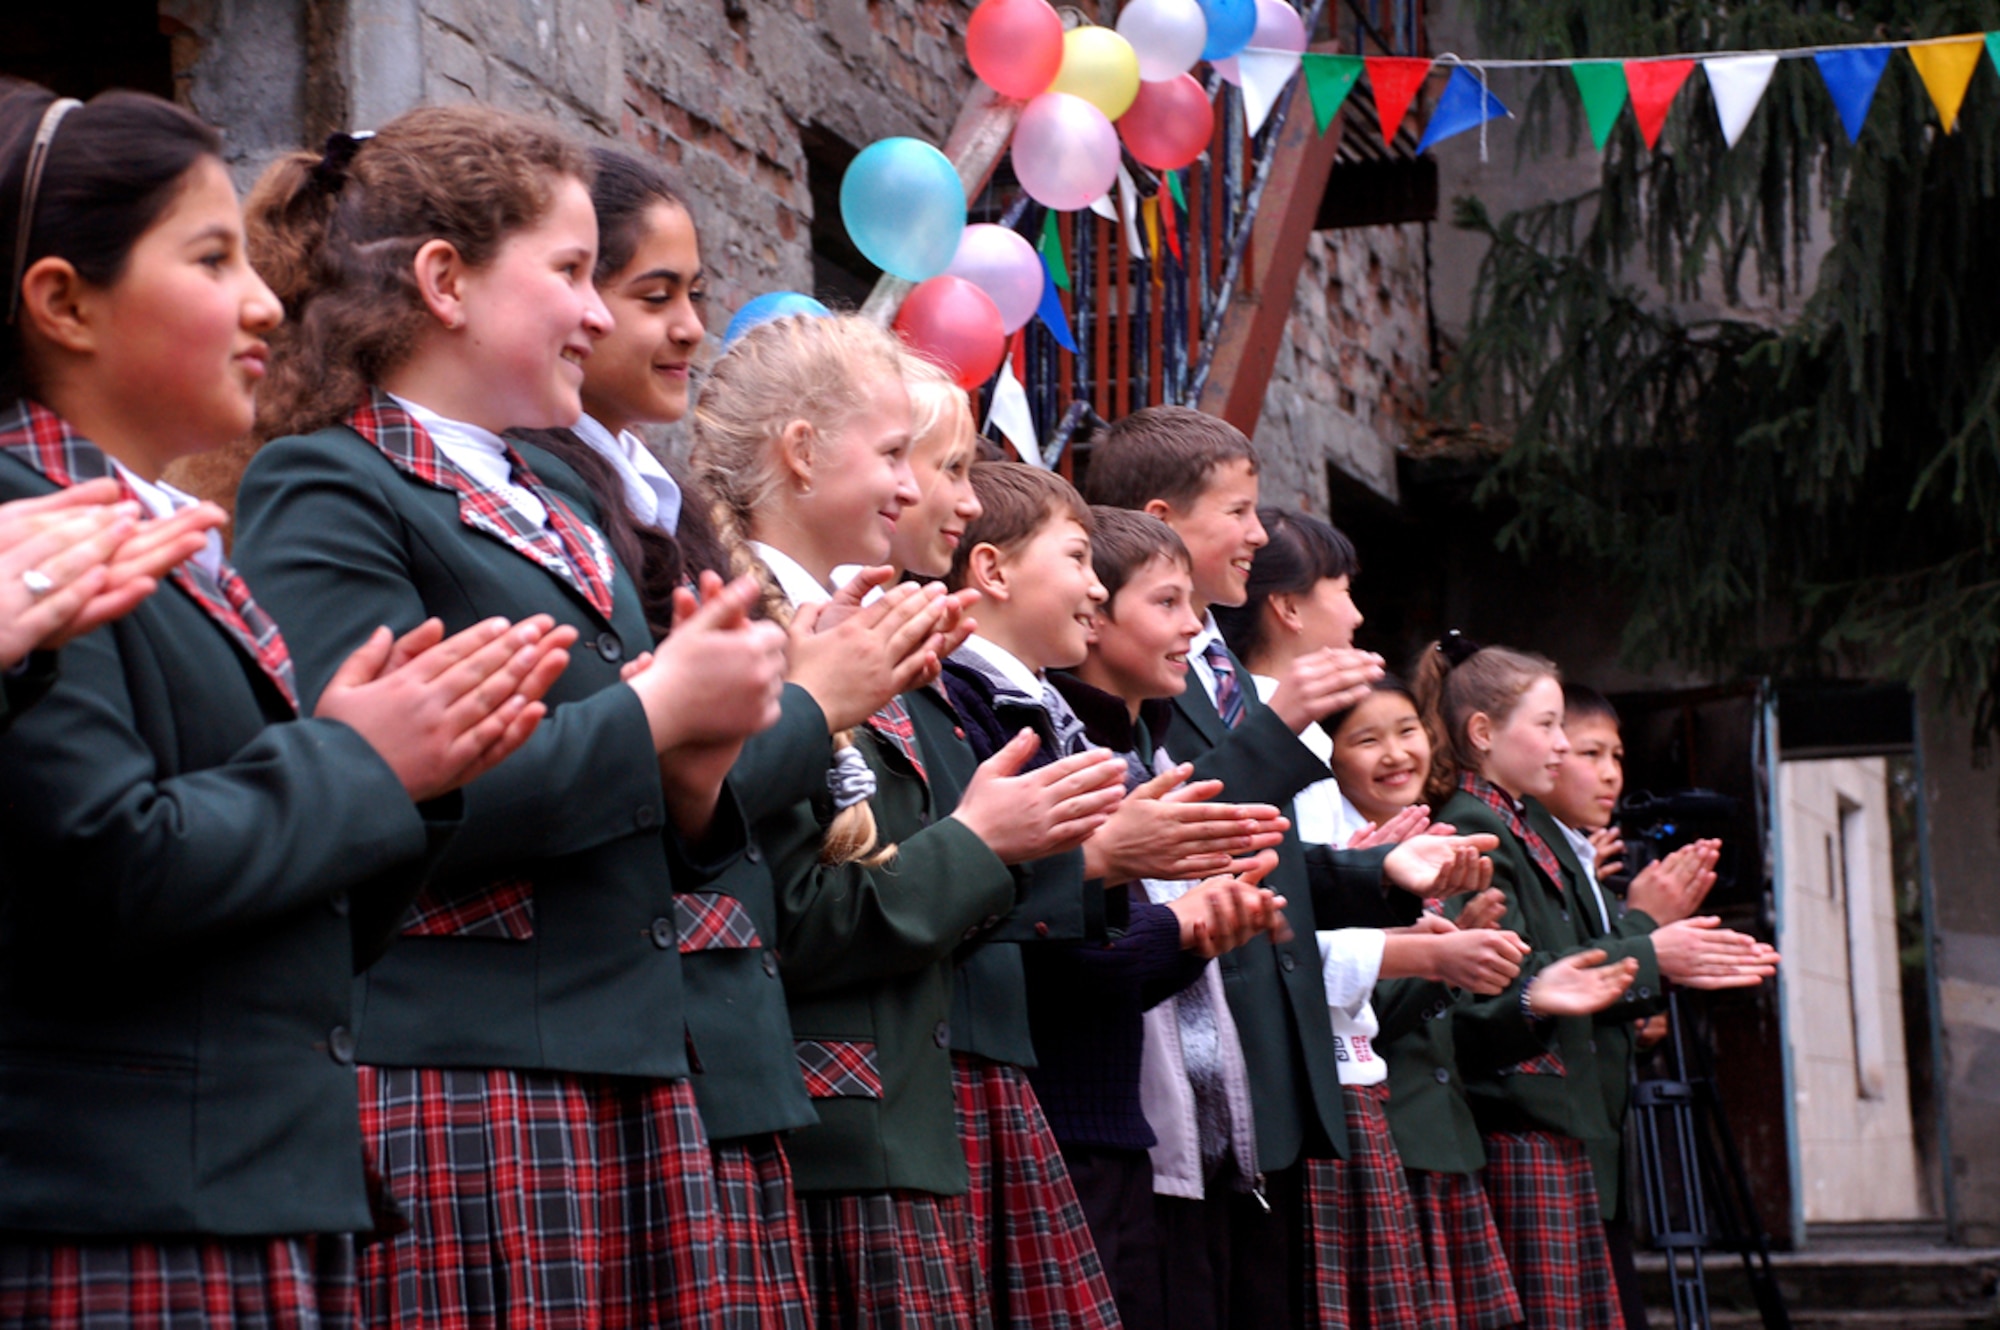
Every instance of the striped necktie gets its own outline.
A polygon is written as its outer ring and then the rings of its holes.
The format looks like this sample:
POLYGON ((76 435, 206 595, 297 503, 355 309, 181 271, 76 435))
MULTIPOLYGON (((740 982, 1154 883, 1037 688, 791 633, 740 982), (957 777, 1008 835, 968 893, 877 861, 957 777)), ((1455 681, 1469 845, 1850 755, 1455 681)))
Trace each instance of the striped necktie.
POLYGON ((1242 719, 1246 708, 1235 666, 1224 644, 1214 640, 1204 648, 1203 653, 1214 675, 1216 709, 1227 728, 1235 729, 1242 719))

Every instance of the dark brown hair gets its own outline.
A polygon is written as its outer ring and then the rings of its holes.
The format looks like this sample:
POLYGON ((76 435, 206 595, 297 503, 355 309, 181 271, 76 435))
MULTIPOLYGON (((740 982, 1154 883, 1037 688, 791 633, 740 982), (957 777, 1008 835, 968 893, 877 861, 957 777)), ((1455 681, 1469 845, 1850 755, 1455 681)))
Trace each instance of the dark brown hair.
POLYGON ((1473 748, 1466 731, 1474 714, 1485 713, 1498 725, 1510 716, 1528 690, 1543 678, 1562 679, 1557 665, 1543 656, 1502 647, 1477 648, 1455 665, 1440 641, 1424 649, 1412 670, 1414 695, 1432 745, 1432 771, 1424 797, 1435 808, 1457 790, 1461 771, 1476 771, 1481 755, 1473 748))
POLYGON ((1359 571, 1358 557, 1351 541, 1338 528, 1312 514, 1275 507, 1262 507, 1257 514, 1270 540, 1253 557, 1245 602, 1239 606, 1212 605, 1211 611, 1231 650, 1246 662, 1263 655, 1269 631, 1263 610, 1274 595, 1309 595, 1321 580, 1355 576, 1359 571))
POLYGON ((1169 560, 1192 574, 1191 556, 1180 536, 1160 518, 1141 512, 1096 504, 1091 510, 1091 552, 1093 572, 1107 595, 1101 612, 1107 620, 1114 619, 1117 594, 1133 576, 1155 559, 1169 560))
MULTIPOLYGON (((37 260, 52 256, 68 261, 85 281, 102 289, 118 282, 137 240, 159 220, 182 190, 189 171, 204 158, 221 159, 217 133, 185 110, 150 94, 108 91, 67 112, 48 148, 21 270, 13 272, 30 148, 55 94, 33 83, 0 77, 0 259, 16 283, 37 260)), ((0 402, 32 393, 32 368, 26 361, 20 330, 25 314, 0 328, 0 402)))
POLYGON ((1563 687, 1566 725, 1571 722, 1588 719, 1606 719, 1615 727, 1621 724, 1620 715, 1606 696, 1596 689, 1581 683, 1565 681, 1563 687))
POLYGON ((983 511, 966 528, 945 581, 952 591, 964 588, 971 551, 981 544, 991 545, 1008 554, 1029 541, 1052 520, 1071 517, 1088 532, 1092 530, 1092 511, 1067 481, 1050 471, 1017 462, 978 462, 971 468, 970 479, 983 511))
POLYGON ((1259 461, 1253 444, 1238 428, 1221 419, 1184 406, 1162 405, 1136 411, 1115 422, 1091 450, 1084 491, 1091 503, 1140 510, 1151 500, 1161 499, 1178 511, 1186 511, 1201 497, 1217 467, 1231 460, 1247 460, 1255 473, 1259 461))

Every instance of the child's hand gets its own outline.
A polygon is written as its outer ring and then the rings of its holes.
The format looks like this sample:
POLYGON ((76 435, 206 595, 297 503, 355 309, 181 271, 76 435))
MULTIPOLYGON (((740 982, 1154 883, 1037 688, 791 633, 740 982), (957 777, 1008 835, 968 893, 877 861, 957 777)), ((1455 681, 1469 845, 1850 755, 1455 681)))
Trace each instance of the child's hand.
POLYGON ((1128 793, 1104 825, 1084 844, 1086 878, 1102 878, 1108 887, 1143 878, 1182 880, 1225 872, 1234 858, 1279 845, 1290 822, 1270 805, 1239 805, 1206 802, 1222 791, 1221 781, 1187 783, 1193 767, 1184 763, 1141 784, 1128 793))
POLYGON ((1484 995, 1492 995, 1504 991, 1519 974, 1521 961, 1531 950, 1513 931, 1491 929, 1455 930, 1426 940, 1426 945, 1433 953, 1433 970, 1429 977, 1451 986, 1484 995))
POLYGON ((1650 864, 1636 876, 1627 892, 1627 908, 1642 910, 1663 926, 1692 916, 1716 881, 1715 866, 1719 858, 1721 844, 1720 840, 1704 840, 1691 843, 1650 864))
POLYGON ((1493 887, 1488 887, 1473 895, 1466 903, 1457 917, 1456 927, 1466 931, 1498 928, 1506 913, 1507 899, 1503 890, 1493 887))
POLYGON ((1488 834, 1466 836, 1420 835, 1404 841, 1390 852, 1383 865, 1384 876, 1391 884, 1421 897, 1438 898, 1484 890, 1491 882, 1493 868, 1491 860, 1483 858, 1484 853, 1498 848, 1498 837, 1488 834))
POLYGON ((937 652, 947 603, 953 604, 941 586, 904 583, 890 589, 870 605, 834 617, 828 610, 835 602, 800 607, 789 630, 790 679, 811 694, 825 715, 830 733, 837 733, 860 724, 892 698, 936 678, 943 658, 937 652))
POLYGON ((1286 900, 1258 884, 1277 863, 1276 855, 1267 850, 1243 864, 1237 873, 1207 878, 1167 905, 1181 923, 1181 946, 1208 960, 1241 946, 1260 934, 1270 935, 1275 943, 1287 940, 1293 935, 1282 913, 1286 900))
POLYGON ((754 578, 743 577, 725 586, 714 573, 703 573, 701 603, 685 587, 675 592, 676 622, 671 634, 651 652, 651 659, 625 679, 644 706, 656 753, 683 745, 738 741, 776 722, 784 676, 786 633, 774 623, 750 620, 749 613, 762 594, 754 578))
POLYGON ((1709 916, 1682 920, 1658 929, 1650 934, 1661 975, 1685 986, 1704 989, 1753 987, 1775 974, 1780 958, 1775 949, 1746 934, 1721 928, 1719 918, 1709 916))
POLYGON ((1005 864, 1018 864, 1074 849, 1100 828, 1123 797, 1124 762, 1103 750, 1077 754, 1022 775, 1020 770, 1040 744, 1033 730, 1025 730, 979 766, 951 815, 972 830, 1005 864))
POLYGON ((478 778, 520 747, 547 712, 540 700, 568 663, 567 647, 577 638, 574 627, 555 628, 549 616, 539 615, 511 628, 504 619, 491 619, 444 640, 441 622, 433 618, 398 640, 382 627, 342 664, 322 694, 314 715, 341 721, 359 732, 396 774, 414 801, 429 800, 478 778))
POLYGON ((1593 1015, 1617 1002, 1638 975, 1638 960, 1629 957, 1613 965, 1604 964, 1609 954, 1598 948, 1565 956, 1545 967, 1531 980, 1526 994, 1528 1011, 1538 1017, 1593 1015))
POLYGON ((1617 876, 1623 869, 1624 844, 1621 831, 1615 824, 1589 833, 1588 840, 1595 853, 1595 864, 1597 877, 1602 880, 1617 876))
POLYGON ((1385 673, 1383 659, 1375 654, 1344 648, 1326 648, 1294 658, 1268 704, 1295 734, 1331 714, 1357 704, 1367 696, 1371 684, 1385 673))
POLYGON ((1422 833, 1429 824, 1429 810, 1426 805, 1418 804, 1404 808, 1382 823, 1365 827, 1354 833, 1345 847, 1351 849, 1363 849, 1396 844, 1422 833))

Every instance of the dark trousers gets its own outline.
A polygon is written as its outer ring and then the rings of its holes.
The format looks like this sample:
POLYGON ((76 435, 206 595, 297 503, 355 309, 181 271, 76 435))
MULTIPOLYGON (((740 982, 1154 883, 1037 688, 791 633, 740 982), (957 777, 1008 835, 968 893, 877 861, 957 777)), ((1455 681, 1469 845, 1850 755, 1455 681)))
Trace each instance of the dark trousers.
POLYGON ((1162 1259, 1150 1161, 1147 1151, 1064 1145, 1061 1150, 1124 1325, 1133 1329, 1164 1324, 1166 1318, 1159 1275, 1162 1259))
POLYGON ((1617 1220, 1606 1220, 1603 1225, 1626 1330, 1649 1330, 1645 1304, 1634 1259, 1634 1234, 1629 1219, 1621 1218, 1617 1220))
POLYGON ((1164 1313, 1153 1323, 1169 1330, 1283 1330, 1303 1325, 1302 1188, 1303 1164, 1266 1175, 1262 1198, 1235 1189, 1230 1178, 1211 1181, 1201 1202, 1163 1196, 1155 1198, 1161 1260, 1157 1277, 1164 1313))

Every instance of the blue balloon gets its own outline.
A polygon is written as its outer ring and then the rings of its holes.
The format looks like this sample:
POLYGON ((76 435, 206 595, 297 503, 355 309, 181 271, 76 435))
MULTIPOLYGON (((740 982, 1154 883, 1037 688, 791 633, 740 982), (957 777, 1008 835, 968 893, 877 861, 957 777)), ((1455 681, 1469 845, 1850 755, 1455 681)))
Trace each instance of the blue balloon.
POLYGON ((914 138, 894 137, 871 143, 852 161, 843 178, 840 195, 841 216, 850 237, 867 260, 893 275, 917 283, 944 272, 951 262, 966 224, 966 197, 957 170, 939 149, 914 138))
POLYGON ((1255 0, 1198 0, 1207 23, 1207 39, 1202 52, 1202 58, 1211 62, 1234 56, 1246 47, 1254 35, 1257 23, 1257 10, 1255 0))
POLYGON ((815 317, 830 317, 833 311, 813 297, 796 292, 785 291, 768 293, 756 297, 740 308, 728 324, 723 339, 724 350, 744 333, 760 324, 791 315, 809 315, 815 317))

